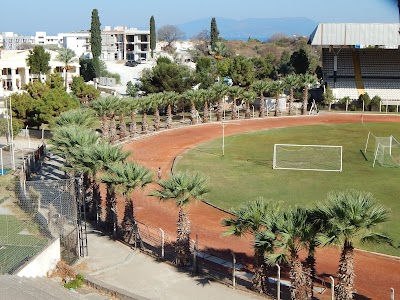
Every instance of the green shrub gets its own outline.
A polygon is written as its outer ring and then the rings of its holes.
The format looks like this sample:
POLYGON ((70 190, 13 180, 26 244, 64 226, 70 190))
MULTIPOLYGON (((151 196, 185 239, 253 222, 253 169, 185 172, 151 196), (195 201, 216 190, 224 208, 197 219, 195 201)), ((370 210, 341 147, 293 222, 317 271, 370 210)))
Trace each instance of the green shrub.
POLYGON ((74 290, 78 289, 82 287, 84 283, 83 280, 84 280, 84 276, 81 274, 77 274, 76 278, 72 280, 71 280, 67 283, 64 284, 64 287, 68 289, 74 289, 74 290))

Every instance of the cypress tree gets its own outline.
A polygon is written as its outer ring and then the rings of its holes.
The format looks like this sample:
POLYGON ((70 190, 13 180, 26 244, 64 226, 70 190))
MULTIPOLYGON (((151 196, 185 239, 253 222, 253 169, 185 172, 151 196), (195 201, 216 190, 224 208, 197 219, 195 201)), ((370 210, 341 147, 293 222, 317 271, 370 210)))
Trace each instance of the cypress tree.
POLYGON ((151 16, 150 21, 150 42, 151 56, 153 59, 153 53, 156 47, 156 36, 155 21, 154 16, 151 16))
POLYGON ((210 32, 210 36, 211 40, 210 43, 212 47, 216 41, 217 43, 219 36, 219 32, 217 26, 216 19, 213 17, 211 21, 210 32))
MULTIPOLYGON (((101 31, 100 27, 101 25, 97 9, 93 9, 91 19, 91 27, 90 31, 91 35, 90 37, 91 51, 93 56, 93 60, 95 61, 99 60, 101 53, 101 31)), ((94 63, 93 65, 95 70, 96 76, 99 76, 99 72, 100 72, 98 63, 94 63)))

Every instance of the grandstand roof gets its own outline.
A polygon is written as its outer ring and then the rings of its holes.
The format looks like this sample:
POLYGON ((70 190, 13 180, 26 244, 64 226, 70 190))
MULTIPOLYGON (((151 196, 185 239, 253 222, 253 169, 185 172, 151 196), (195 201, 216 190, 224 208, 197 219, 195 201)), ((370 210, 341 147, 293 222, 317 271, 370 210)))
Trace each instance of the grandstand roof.
POLYGON ((397 48, 400 44, 399 23, 320 23, 310 36, 310 41, 311 45, 320 46, 353 46, 362 48, 369 46, 383 46, 389 48, 397 48))

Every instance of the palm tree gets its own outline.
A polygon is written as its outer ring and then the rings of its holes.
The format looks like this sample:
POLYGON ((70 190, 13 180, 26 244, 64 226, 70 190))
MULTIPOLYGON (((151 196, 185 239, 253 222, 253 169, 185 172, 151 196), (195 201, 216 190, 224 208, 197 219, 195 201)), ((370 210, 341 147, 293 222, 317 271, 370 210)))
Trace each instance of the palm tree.
POLYGON ((69 68, 69 64, 75 61, 76 59, 76 55, 74 51, 72 49, 68 48, 63 48, 58 50, 57 60, 64 63, 63 74, 64 72, 64 79, 65 89, 67 90, 68 87, 67 74, 69 68))
POLYGON ((308 98, 308 93, 310 86, 316 83, 317 82, 317 78, 313 75, 306 73, 308 74, 303 74, 300 78, 300 85, 303 89, 303 100, 302 115, 306 115, 307 114, 308 98))
POLYGON ((211 120, 209 117, 209 104, 213 102, 216 97, 216 94, 214 90, 210 88, 209 89, 203 90, 202 89, 203 114, 203 122, 206 123, 210 122, 211 120))
POLYGON ((294 89, 298 87, 299 85, 299 76, 294 74, 290 74, 283 78, 283 81, 287 88, 289 88, 290 93, 289 100, 289 115, 293 115, 293 111, 294 93, 294 89))
POLYGON ((161 186, 161 190, 155 190, 150 194, 164 200, 174 199, 179 208, 179 212, 177 226, 177 238, 175 246, 176 260, 176 264, 180 266, 186 266, 190 265, 191 256, 190 251, 190 226, 189 217, 185 208, 192 200, 200 200, 202 196, 208 192, 208 189, 206 185, 206 180, 200 175, 196 173, 195 174, 185 173, 178 173, 173 175, 168 179, 157 183, 161 186))
POLYGON ((260 80, 255 82, 251 85, 251 89, 258 95, 259 95, 260 99, 259 118, 264 118, 265 114, 265 108, 264 93, 268 90, 270 86, 270 82, 265 80, 260 80))
POLYGON ((139 109, 140 105, 140 99, 138 98, 130 98, 130 97, 126 99, 125 102, 129 111, 130 111, 130 123, 129 130, 131 139, 132 138, 135 136, 137 129, 136 122, 136 118, 137 110, 139 109))
POLYGON ((271 228, 276 213, 279 209, 278 205, 261 197, 253 201, 240 206, 232 212, 235 217, 228 218, 222 220, 222 225, 230 228, 223 234, 228 235, 242 236, 248 233, 253 234, 254 246, 254 274, 252 281, 253 289, 261 293, 263 291, 263 287, 265 283, 265 273, 264 256, 265 244, 261 247, 255 243, 257 235, 266 228, 271 228))
POLYGON ((363 243, 367 242, 376 243, 386 243, 393 245, 392 239, 380 233, 372 232, 373 228, 389 219, 389 209, 383 205, 377 203, 374 197, 369 193, 351 189, 344 191, 334 191, 329 193, 325 204, 318 207, 328 232, 319 236, 319 240, 322 246, 333 244, 342 246, 338 272, 338 283, 335 289, 335 299, 342 300, 348 300, 353 299, 355 274, 354 269, 354 241, 359 240, 363 243))
POLYGON ((180 96, 179 94, 173 91, 169 91, 171 92, 163 92, 162 103, 167 106, 167 116, 166 125, 167 129, 171 129, 172 127, 172 106, 175 105, 178 100, 179 100, 180 96))
POLYGON ((303 299, 311 299, 312 295, 307 286, 308 280, 308 275, 299 257, 299 252, 306 248, 307 238, 312 228, 311 224, 307 222, 307 213, 305 209, 297 208, 282 212, 282 213, 277 216, 275 224, 276 227, 274 232, 266 228, 269 237, 268 241, 273 240, 275 251, 266 257, 268 263, 272 264, 285 262, 290 264, 290 276, 291 282, 290 291, 292 300, 303 299))
POLYGON ((163 97, 163 93, 155 93, 157 94, 153 94, 149 95, 148 106, 149 108, 154 109, 154 127, 157 132, 158 130, 159 132, 161 123, 159 107, 162 101, 163 97))
POLYGON ((229 96, 233 98, 233 101, 231 119, 233 120, 238 118, 236 102, 238 98, 239 98, 243 95, 244 89, 238 86, 231 86, 233 87, 229 87, 228 92, 229 96))
POLYGON ((284 91, 284 86, 282 82, 278 81, 274 81, 271 85, 270 88, 270 92, 274 95, 275 99, 275 116, 279 116, 278 115, 279 112, 282 116, 282 113, 279 106, 279 100, 280 96, 284 91))
POLYGON ((125 99, 120 99, 116 104, 116 112, 119 116, 119 129, 120 133, 119 136, 121 140, 125 139, 127 130, 126 129, 125 115, 129 110, 129 106, 127 102, 129 100, 125 99))
POLYGON ((218 100, 217 117, 217 121, 222 121, 222 115, 225 109, 223 106, 224 105, 223 100, 228 92, 228 85, 227 85, 223 83, 216 83, 210 87, 215 93, 218 100))
POLYGON ((149 129, 149 127, 147 119, 148 111, 150 107, 149 105, 151 100, 150 96, 146 96, 139 99, 139 106, 142 112, 142 120, 141 131, 143 134, 147 134, 149 129))
POLYGON ((116 115, 118 112, 120 105, 121 98, 117 97, 112 97, 112 103, 110 107, 109 114, 110 112, 110 142, 112 142, 116 141, 117 137, 116 119, 116 115))
POLYGON ((76 109, 63 112, 54 120, 53 125, 53 126, 60 127, 71 125, 75 125, 86 128, 93 126, 96 120, 95 115, 93 110, 85 108, 79 108, 81 109, 76 109))
POLYGON ((90 106, 97 112, 98 116, 101 116, 102 120, 102 135, 104 139, 108 139, 110 136, 109 127, 107 123, 108 119, 108 116, 114 103, 114 97, 113 97, 107 96, 109 97, 102 97, 95 100, 91 102, 90 106))
POLYGON ((250 119, 251 115, 250 108, 250 102, 254 100, 255 99, 257 95, 255 92, 249 91, 245 91, 242 96, 243 101, 245 101, 246 107, 245 113, 245 117, 246 119, 250 119))
POLYGON ((197 118, 198 112, 196 108, 196 103, 197 105, 200 101, 201 102, 203 95, 201 90, 188 90, 183 94, 183 98, 189 101, 190 101, 191 105, 191 116, 190 114, 191 123, 194 124, 196 119, 196 124, 197 122, 197 118))
POLYGON ((109 171, 101 177, 103 182, 107 184, 116 185, 118 190, 125 198, 125 204, 124 217, 122 221, 122 234, 125 242, 129 243, 134 233, 136 242, 137 239, 136 230, 136 222, 134 214, 134 208, 131 196, 132 191, 138 187, 142 188, 152 181, 152 175, 151 171, 133 162, 117 162, 109 166, 109 171))

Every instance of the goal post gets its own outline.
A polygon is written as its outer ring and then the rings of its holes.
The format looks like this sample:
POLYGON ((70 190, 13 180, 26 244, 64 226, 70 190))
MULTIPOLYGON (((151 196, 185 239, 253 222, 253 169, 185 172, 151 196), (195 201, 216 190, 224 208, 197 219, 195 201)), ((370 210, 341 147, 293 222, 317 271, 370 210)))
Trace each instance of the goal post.
POLYGON ((273 163, 273 169, 302 170, 336 172, 342 172, 343 162, 342 158, 343 154, 343 150, 342 146, 320 145, 311 145, 289 144, 274 144, 273 163))
POLYGON ((392 136, 386 137, 375 137, 375 142, 374 157, 373 166, 374 168, 377 161, 381 166, 386 167, 400 167, 400 144, 395 137, 391 135, 392 136))

